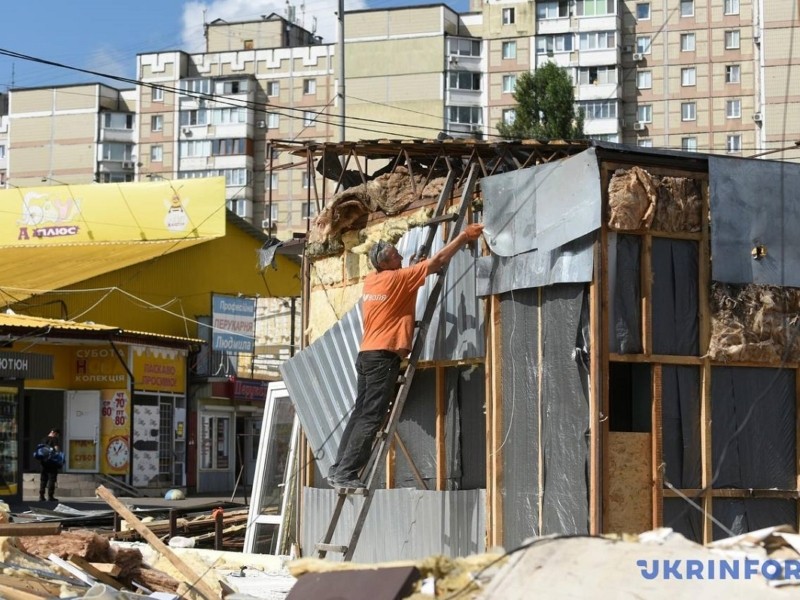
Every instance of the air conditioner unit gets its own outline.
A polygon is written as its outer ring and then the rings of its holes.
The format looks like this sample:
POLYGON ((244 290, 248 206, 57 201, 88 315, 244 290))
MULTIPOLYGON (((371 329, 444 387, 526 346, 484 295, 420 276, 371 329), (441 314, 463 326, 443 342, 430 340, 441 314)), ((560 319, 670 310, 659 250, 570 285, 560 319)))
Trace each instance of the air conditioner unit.
POLYGON ((263 219, 261 225, 262 229, 266 229, 268 230, 271 226, 273 227, 275 226, 275 222, 270 223, 270 219, 263 219))
POLYGON ((264 120, 258 120, 256 123, 256 127, 259 129, 265 129, 266 127, 266 121, 264 120))
POLYGON ((123 169, 129 170, 134 168, 134 163, 129 161, 123 161, 121 165, 123 169))
POLYGON ((187 136, 191 136, 192 134, 192 129, 188 127, 184 127, 183 129, 182 127, 182 133, 187 136))
POLYGON ((642 131, 646 128, 646 124, 642 122, 634 122, 633 125, 633 129, 636 131, 642 131))
POLYGON ((763 116, 761 112, 757 112, 753 114, 753 120, 758 123, 762 122, 763 118, 763 116))
POLYGON ((632 54, 632 60, 636 62, 641 61, 645 58, 643 53, 638 53, 638 52, 632 54))

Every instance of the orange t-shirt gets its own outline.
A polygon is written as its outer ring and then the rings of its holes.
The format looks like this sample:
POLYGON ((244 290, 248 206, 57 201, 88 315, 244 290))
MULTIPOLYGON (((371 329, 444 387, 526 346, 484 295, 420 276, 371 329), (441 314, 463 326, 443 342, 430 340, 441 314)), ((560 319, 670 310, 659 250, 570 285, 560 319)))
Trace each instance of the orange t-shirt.
POLYGON ((362 295, 364 330, 360 351, 375 350, 392 350, 404 356, 411 350, 414 326, 417 290, 423 285, 427 275, 428 261, 424 260, 408 268, 371 273, 366 277, 362 295))

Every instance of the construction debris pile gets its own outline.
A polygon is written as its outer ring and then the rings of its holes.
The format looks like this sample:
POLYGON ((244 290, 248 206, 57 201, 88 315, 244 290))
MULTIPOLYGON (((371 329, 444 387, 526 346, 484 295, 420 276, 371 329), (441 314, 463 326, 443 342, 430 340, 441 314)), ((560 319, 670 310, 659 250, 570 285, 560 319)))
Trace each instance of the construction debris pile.
POLYGON ((446 177, 440 177, 428 179, 427 175, 414 173, 413 176, 405 166, 398 166, 393 172, 381 175, 367 182, 342 190, 333 197, 330 202, 317 216, 311 224, 307 240, 306 255, 312 258, 335 254, 343 250, 341 236, 344 231, 366 224, 366 218, 377 210, 389 216, 397 214, 407 208, 416 200, 433 201, 438 197, 446 181, 446 177))
POLYGON ((800 360, 800 340, 798 328, 798 315, 800 311, 800 290, 794 288, 752 284, 740 286, 714 283, 711 291, 712 326, 709 355, 712 359, 721 361, 732 360, 778 364, 800 360))
POLYGON ((688 178, 654 175, 639 167, 634 166, 629 169, 620 169, 615 172, 610 181, 608 191, 609 215, 608 224, 611 229, 622 231, 651 230, 666 232, 699 232, 701 228, 702 189, 699 181, 688 178))

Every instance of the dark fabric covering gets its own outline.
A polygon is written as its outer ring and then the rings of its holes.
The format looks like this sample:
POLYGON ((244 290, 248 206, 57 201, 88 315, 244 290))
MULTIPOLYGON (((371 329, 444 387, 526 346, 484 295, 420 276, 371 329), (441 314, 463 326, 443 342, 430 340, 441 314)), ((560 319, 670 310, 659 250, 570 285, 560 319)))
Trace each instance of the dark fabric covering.
POLYGON ((538 329, 538 289, 528 289, 503 294, 500 298, 502 353, 501 375, 502 379, 502 437, 498 443, 502 448, 504 477, 499 482, 504 514, 503 525, 504 544, 508 548, 513 548, 529 537, 540 534, 538 501, 539 485, 538 447, 539 443, 538 416, 538 362, 537 351, 538 329))
POLYGON ((563 284, 542 288, 543 371, 542 378, 542 434, 544 481, 542 534, 587 534, 589 529, 588 500, 588 463, 589 409, 588 374, 579 361, 579 353, 576 349, 576 340, 582 325, 584 284, 563 284))
MULTIPOLYGON (((416 371, 397 429, 399 435, 409 452, 415 465, 429 489, 435 489, 436 467, 436 446, 435 431, 436 409, 436 369, 421 369, 416 371)), ((396 456, 396 470, 395 475, 397 487, 418 487, 416 479, 402 451, 397 447, 396 456)))
POLYGON ((713 367, 711 378, 712 404, 712 467, 714 488, 796 489, 796 445, 795 370, 739 367, 713 367))
POLYGON ((622 354, 633 354, 642 352, 641 330, 641 304, 640 281, 641 237, 630 235, 616 235, 616 266, 612 305, 612 324, 610 328, 610 351, 622 354))
MULTIPOLYGON (((739 535, 749 532, 777 525, 788 525, 795 529, 797 521, 797 505, 795 500, 787 499, 738 499, 714 498, 712 505, 713 516, 735 535, 739 535)), ((714 523, 712 536, 714 540, 723 539, 731 535, 714 523)))
POLYGON ((800 287, 800 238, 796 235, 800 228, 800 205, 797 201, 797 191, 800 187, 800 165, 786 161, 752 160, 710 156, 708 160, 711 224, 712 279, 725 283, 752 283, 782 286, 800 287), (760 260, 753 260, 751 252, 755 245, 765 245, 768 254, 760 260))
MULTIPOLYGON (((702 524, 702 513, 694 506, 682 498, 664 498, 663 503, 663 526, 668 527, 692 541, 702 544, 703 533, 702 524)), ((700 499, 691 498, 697 505, 701 505, 700 499)))
POLYGON ((662 420, 664 476, 666 481, 680 489, 696 489, 701 487, 700 395, 700 373, 697 367, 662 365, 662 420))
POLYGON ((654 238, 652 246, 652 270, 653 276, 652 303, 653 352, 657 354, 696 356, 699 352, 698 339, 698 247, 695 241, 674 240, 662 238, 654 238))

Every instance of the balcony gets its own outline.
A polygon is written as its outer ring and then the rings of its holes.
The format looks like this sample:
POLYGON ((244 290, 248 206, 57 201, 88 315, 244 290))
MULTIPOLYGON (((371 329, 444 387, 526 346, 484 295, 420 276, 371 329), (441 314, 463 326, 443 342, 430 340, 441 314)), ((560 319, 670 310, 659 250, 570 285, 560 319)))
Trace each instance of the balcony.
POLYGON ((571 29, 571 22, 569 17, 564 17, 562 18, 558 18, 537 20, 536 25, 536 31, 537 35, 559 34, 568 33, 571 29))
POLYGON ((600 100, 620 97, 620 86, 616 83, 607 83, 605 84, 587 84, 576 86, 576 101, 600 100))
POLYGON ((134 143, 134 129, 128 129, 110 128, 102 127, 99 132, 100 142, 109 142, 134 143))
POLYGON ((618 117, 611 118, 587 119, 584 123, 584 133, 589 136, 596 135, 611 135, 620 133, 620 125, 618 117))
POLYGON ((610 48, 583 50, 576 51, 571 53, 570 60, 571 66, 587 67, 592 66, 601 66, 621 64, 620 51, 619 47, 610 48))

